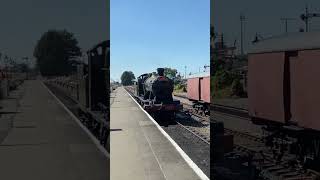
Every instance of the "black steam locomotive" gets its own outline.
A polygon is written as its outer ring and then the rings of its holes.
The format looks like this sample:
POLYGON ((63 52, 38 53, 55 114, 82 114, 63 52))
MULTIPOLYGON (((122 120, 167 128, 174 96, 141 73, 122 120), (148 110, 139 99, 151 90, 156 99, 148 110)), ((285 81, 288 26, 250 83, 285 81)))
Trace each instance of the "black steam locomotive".
POLYGON ((158 68, 156 73, 150 73, 144 74, 138 77, 136 86, 135 95, 139 102, 146 111, 155 114, 162 116, 166 115, 168 117, 173 118, 176 112, 182 109, 182 106, 178 100, 174 100, 172 95, 174 86, 173 81, 165 76, 164 75, 164 68, 158 68))
POLYGON ((103 41, 87 51, 88 60, 88 64, 81 67, 80 65, 78 68, 78 76, 79 81, 77 89, 77 99, 80 111, 77 113, 84 114, 89 118, 84 123, 93 133, 100 141, 103 146, 108 150, 109 150, 109 95, 109 86, 110 78, 109 74, 110 70, 110 41, 103 41))
POLYGON ((73 109, 74 113, 78 115, 83 124, 95 135, 102 145, 109 151, 109 126, 110 122, 109 117, 109 89, 110 75, 109 77, 110 67, 110 41, 103 41, 87 51, 88 64, 82 63, 77 65, 77 70, 75 74, 69 77, 59 77, 47 80, 46 84, 50 87, 55 87, 60 90, 74 102, 78 107, 73 109))

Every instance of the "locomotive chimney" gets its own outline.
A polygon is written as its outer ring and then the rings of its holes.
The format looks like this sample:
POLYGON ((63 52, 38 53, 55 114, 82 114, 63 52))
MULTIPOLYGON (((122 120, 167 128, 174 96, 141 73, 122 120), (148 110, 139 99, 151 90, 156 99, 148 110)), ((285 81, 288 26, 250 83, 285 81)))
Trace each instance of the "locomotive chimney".
POLYGON ((157 68, 158 75, 160 76, 164 76, 164 68, 157 68))

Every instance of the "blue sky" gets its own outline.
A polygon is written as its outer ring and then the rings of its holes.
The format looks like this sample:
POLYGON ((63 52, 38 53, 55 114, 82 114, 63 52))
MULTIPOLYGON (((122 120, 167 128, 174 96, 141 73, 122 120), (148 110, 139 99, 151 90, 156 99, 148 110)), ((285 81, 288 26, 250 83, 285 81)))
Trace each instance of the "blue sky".
POLYGON ((65 29, 74 34, 78 41, 81 49, 85 51, 104 40, 109 39, 109 17, 107 16, 109 9, 109 0, 93 0, 89 1, 85 0, 34 0, 28 1, 6 0, 1 0, 0 13, 0 20, 1 24, 0 35, 0 52, 21 62, 21 58, 26 56, 30 58, 31 62, 35 60, 33 56, 33 51, 36 44, 42 34, 50 29, 65 29))
POLYGON ((144 73, 155 71, 159 67, 167 67, 174 68, 184 74, 185 70, 184 66, 187 66, 187 73, 194 73, 204 70, 203 65, 209 65, 209 44, 210 10, 210 0, 163 0, 159 1, 141 0, 111 0, 110 5, 111 11, 110 16, 111 62, 111 79, 115 80, 119 80, 123 71, 128 70, 132 71, 136 77, 144 73))
MULTIPOLYGON (((245 51, 249 49, 252 41, 253 41, 256 33, 259 33, 263 38, 283 34, 285 31, 285 26, 281 18, 293 18, 296 20, 288 22, 288 32, 298 32, 300 28, 305 28, 304 22, 300 19, 300 15, 305 12, 306 5, 308 5, 309 11, 311 13, 320 13, 320 0, 269 0, 263 1, 241 0, 212 0, 211 9, 211 23, 215 25, 215 29, 219 34, 223 33, 228 45, 232 45, 235 40, 237 40, 238 53, 239 52, 240 40, 240 18, 239 20, 240 13, 243 13, 246 17, 244 36, 244 43, 245 51)), ((310 31, 320 31, 320 18, 313 18, 310 22, 310 31)))

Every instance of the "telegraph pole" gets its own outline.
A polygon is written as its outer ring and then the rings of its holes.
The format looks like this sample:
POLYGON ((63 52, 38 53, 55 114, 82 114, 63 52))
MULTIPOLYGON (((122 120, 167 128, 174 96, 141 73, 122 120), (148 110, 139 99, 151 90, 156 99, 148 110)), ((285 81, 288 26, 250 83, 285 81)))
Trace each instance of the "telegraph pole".
POLYGON ((244 21, 247 19, 245 17, 241 12, 240 17, 241 31, 241 54, 242 56, 244 54, 243 43, 244 38, 243 35, 244 37, 243 33, 244 29, 243 31, 244 27, 244 21))
POLYGON ((186 74, 187 70, 187 66, 185 66, 185 80, 187 75, 186 74))
POLYGON ((305 24, 306 28, 305 26, 306 29, 306 32, 308 32, 309 26, 309 18, 308 14, 309 16, 308 7, 306 4, 306 8, 305 11, 306 9, 305 16, 306 14, 305 24))
POLYGON ((281 18, 282 22, 283 20, 285 24, 285 33, 288 33, 288 21, 292 20, 296 20, 293 18, 281 18))
POLYGON ((308 32, 309 30, 309 19, 316 17, 320 17, 320 14, 318 13, 309 13, 308 6, 306 6, 305 13, 300 16, 300 17, 305 23, 305 31, 308 32))

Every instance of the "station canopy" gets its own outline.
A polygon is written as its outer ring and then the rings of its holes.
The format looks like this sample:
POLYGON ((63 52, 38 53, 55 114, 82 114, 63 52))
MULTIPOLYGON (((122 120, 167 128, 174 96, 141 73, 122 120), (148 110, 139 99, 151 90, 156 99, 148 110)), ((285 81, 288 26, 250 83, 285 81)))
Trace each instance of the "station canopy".
POLYGON ((210 72, 202 72, 194 74, 191 75, 187 75, 187 79, 192 78, 202 77, 206 77, 210 76, 210 72))

